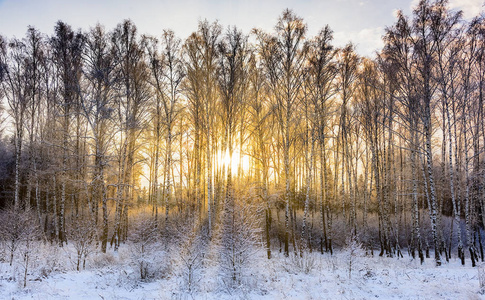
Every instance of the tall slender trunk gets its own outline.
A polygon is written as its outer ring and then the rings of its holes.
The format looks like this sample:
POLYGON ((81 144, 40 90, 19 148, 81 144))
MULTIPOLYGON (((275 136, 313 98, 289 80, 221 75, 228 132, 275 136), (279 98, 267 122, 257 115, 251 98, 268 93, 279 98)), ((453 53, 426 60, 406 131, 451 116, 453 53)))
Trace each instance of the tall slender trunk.
MULTIPOLYGON (((325 215, 327 207, 327 195, 326 164, 325 145, 325 141, 323 132, 321 132, 320 135, 321 136, 320 141, 320 203, 321 223, 322 233, 320 244, 320 250, 323 255, 323 247, 325 244, 325 251, 328 251, 327 228, 326 219, 325 215)), ((322 131, 324 129, 319 129, 322 131)))
MULTIPOLYGON (((477 266, 476 265, 476 260, 477 256, 476 249, 473 239, 472 223, 471 217, 472 218, 470 195, 470 186, 469 163, 468 147, 467 130, 467 126, 464 120, 463 125, 463 136, 465 144, 464 148, 465 156, 465 161, 464 165, 465 169, 465 219, 466 229, 467 243, 470 255, 471 262, 473 267, 477 266)), ((464 264, 464 253, 463 256, 463 260, 462 264, 464 264)))
MULTIPOLYGON (((452 134, 451 117, 450 115, 448 102, 449 101, 445 100, 445 108, 447 121, 448 135, 448 145, 449 150, 448 157, 448 161, 450 192, 452 200, 454 218, 458 228, 457 232, 458 244, 458 256, 461 260, 462 264, 465 264, 464 257, 461 226, 460 225, 461 214, 460 205, 456 198, 454 180, 453 154, 452 134)), ((455 165, 459 162, 455 160, 455 165)), ((457 143, 457 141, 454 142, 457 143)))
POLYGON ((155 145, 155 160, 153 168, 154 168, 153 173, 154 173, 153 178, 154 201, 152 202, 155 221, 156 223, 158 219, 158 206, 160 202, 160 190, 158 178, 159 176, 158 171, 159 167, 160 145, 160 129, 161 131, 159 117, 160 119, 160 114, 161 113, 157 112, 156 136, 155 145))
POLYGON ((306 243, 305 247, 309 246, 310 240, 306 236, 306 224, 308 216, 308 211, 310 202, 311 182, 312 184, 313 166, 314 155, 315 135, 314 130, 312 127, 311 132, 311 148, 309 158, 308 157, 308 150, 306 155, 307 167, 308 170, 306 176, 306 191, 304 207, 304 212, 302 226, 302 238, 301 247, 303 247, 303 244, 306 243))
POLYGON ((167 147, 166 152, 167 150, 167 156, 165 170, 166 175, 165 176, 165 212, 165 222, 167 225, 169 213, 169 209, 172 202, 172 180, 171 176, 172 156, 172 138, 173 140, 171 124, 168 125, 167 147))
POLYGON ((437 209, 436 194, 434 178, 433 169, 433 163, 431 143, 431 114, 429 104, 426 108, 426 115, 424 125, 425 139, 426 149, 426 163, 427 173, 429 185, 430 214, 431 228, 433 240, 433 244, 435 251, 435 262, 437 266, 441 266, 441 259, 439 249, 439 245, 437 221, 437 209))
POLYGON ((119 158, 119 167, 118 172, 119 170, 116 195, 116 204, 114 226, 114 231, 110 243, 112 247, 113 243, 115 251, 117 251, 119 246, 120 241, 122 216, 122 212, 124 205, 125 184, 124 180, 126 176, 125 172, 126 156, 126 141, 125 139, 122 152, 119 158))
MULTIPOLYGON (((424 255, 422 251, 422 246, 420 225, 418 196, 417 173, 416 175, 417 165, 416 161, 417 159, 416 151, 413 146, 411 153, 411 162, 412 184, 412 211, 413 229, 412 240, 413 238, 412 247, 412 255, 414 258, 414 249, 417 248, 418 254, 421 264, 425 263, 424 262, 424 255)), ((411 133, 414 137, 413 140, 415 140, 416 133, 411 133)))
POLYGON ((15 181, 14 202, 14 210, 17 212, 20 206, 20 163, 21 157, 22 141, 22 137, 21 128, 18 127, 22 125, 20 124, 19 125, 17 121, 17 130, 15 142, 15 181))
POLYGON ((59 242, 60 237, 59 236, 59 223, 57 203, 57 178, 56 174, 54 172, 53 177, 53 212, 54 218, 53 216, 54 221, 55 233, 56 242, 59 242))
POLYGON ((209 109, 207 107, 206 112, 206 118, 207 122, 206 127, 206 136, 207 134, 206 143, 206 152, 207 174, 207 201, 208 209, 207 207, 208 215, 208 221, 209 229, 208 227, 209 238, 213 237, 212 236, 212 208, 211 204, 212 200, 212 172, 211 149, 211 131, 210 118, 211 118, 209 109))
POLYGON ((290 170, 289 153, 290 149, 289 136, 289 120, 287 119, 285 123, 284 134, 284 142, 283 140, 284 146, 283 150, 285 185, 285 193, 284 197, 285 201, 285 227, 284 248, 284 252, 285 256, 289 257, 289 234, 290 226, 289 222, 290 212, 290 199, 291 195, 290 184, 290 170))

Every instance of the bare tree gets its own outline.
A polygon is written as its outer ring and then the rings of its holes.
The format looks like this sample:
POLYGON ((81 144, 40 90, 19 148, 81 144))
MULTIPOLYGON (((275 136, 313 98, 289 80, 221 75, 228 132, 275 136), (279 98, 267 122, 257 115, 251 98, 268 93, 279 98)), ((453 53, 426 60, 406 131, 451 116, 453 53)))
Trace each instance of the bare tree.
POLYGON ((265 228, 266 250, 268 259, 271 259, 271 242, 272 212, 272 204, 269 196, 270 156, 269 145, 271 142, 271 118, 272 112, 267 95, 267 83, 262 64, 257 59, 256 53, 254 52, 250 55, 248 71, 248 112, 251 125, 250 129, 251 135, 250 143, 252 146, 252 156, 255 161, 255 180, 258 185, 259 196, 265 204, 265 228))
POLYGON ((109 160, 108 149, 112 141, 115 132, 112 128, 114 124, 113 117, 115 107, 113 93, 114 95, 113 86, 115 82, 113 54, 108 38, 101 25, 97 25, 90 32, 87 37, 86 46, 83 56, 85 61, 84 76, 86 81, 81 102, 84 116, 90 129, 90 137, 93 144, 94 158, 91 183, 92 185, 92 199, 89 203, 91 215, 91 219, 97 224, 99 202, 102 206, 102 219, 101 250, 104 254, 106 251, 108 236, 108 217, 106 175, 105 175, 109 160))
POLYGON ((68 226, 68 229, 66 230, 67 238, 72 244, 76 252, 76 271, 81 271, 81 265, 84 270, 86 265, 86 260, 90 254, 94 251, 95 247, 96 229, 93 225, 92 218, 89 216, 83 216, 83 217, 74 219, 68 226))
POLYGON ((312 125, 316 128, 317 140, 319 144, 319 150, 318 148, 320 163, 319 177, 320 189, 320 207, 322 235, 320 241, 320 250, 323 254, 324 245, 326 251, 331 251, 331 224, 329 216, 330 212, 330 207, 328 199, 328 189, 331 187, 328 185, 327 156, 327 139, 328 123, 331 116, 332 102, 332 98, 335 94, 336 90, 334 81, 337 74, 337 67, 334 59, 336 52, 330 43, 333 37, 331 29, 327 26, 310 42, 309 59, 308 83, 310 91, 310 100, 314 110, 313 114, 312 125))
POLYGON ((136 264, 140 272, 140 279, 145 280, 151 276, 151 272, 150 268, 155 262, 151 260, 151 255, 156 248, 159 235, 156 224, 156 220, 150 216, 140 215, 133 223, 133 229, 129 239, 132 242, 131 247, 131 252, 132 258, 136 264))
MULTIPOLYGON (((354 95, 355 87, 355 82, 357 78, 357 69, 359 62, 359 57, 356 55, 353 44, 347 44, 338 54, 338 64, 337 87, 342 102, 340 108, 338 127, 337 155, 342 154, 341 163, 342 161, 342 176, 341 180, 342 192, 342 205, 346 206, 346 198, 344 191, 344 173, 346 176, 345 184, 347 185, 347 193, 349 198, 353 193, 353 185, 351 173, 351 146, 350 141, 351 119, 352 117, 349 112, 349 105, 354 95)), ((356 212, 354 199, 349 199, 350 203, 349 222, 350 230, 352 235, 356 235, 356 212)), ((345 206, 342 214, 345 216, 345 206)))
POLYGON ((42 87, 42 66, 43 62, 46 58, 44 52, 46 47, 44 39, 39 31, 32 27, 29 27, 25 38, 27 65, 27 85, 29 90, 28 95, 30 97, 28 111, 29 115, 28 117, 29 121, 28 132, 29 136, 28 167, 28 176, 26 196, 26 203, 31 204, 32 190, 34 186, 34 193, 35 203, 39 224, 41 224, 40 192, 37 165, 38 132, 39 128, 37 124, 41 123, 37 120, 41 107, 41 103, 43 94, 42 87))
POLYGON ((133 203, 134 191, 135 167, 139 146, 138 138, 142 131, 145 120, 146 104, 148 100, 148 72, 145 52, 138 39, 136 26, 128 19, 117 26, 111 35, 112 44, 114 48, 115 73, 117 78, 116 97, 119 131, 118 160, 119 169, 116 196, 116 207, 114 229, 111 244, 115 244, 116 251, 121 241, 127 238, 128 214, 128 207, 133 203))
POLYGON ((62 151, 61 196, 59 204, 59 242, 61 246, 66 241, 65 232, 65 208, 68 190, 68 184, 70 165, 70 160, 69 147, 71 139, 70 131, 72 118, 78 104, 80 88, 80 80, 82 61, 82 53, 84 45, 84 37, 80 31, 74 32, 68 24, 58 21, 55 27, 55 34, 51 39, 51 46, 53 50, 52 57, 55 68, 55 75, 59 83, 60 93, 57 98, 57 111, 61 118, 62 130, 62 143, 60 147, 62 151))
MULTIPOLYGON (((176 137, 175 126, 181 109, 181 84, 185 75, 181 58, 181 41, 175 37, 174 31, 169 30, 165 30, 162 36, 162 49, 160 54, 154 41, 149 49, 150 61, 150 68, 152 75, 153 86, 155 90, 156 107, 155 124, 155 137, 157 141, 160 140, 162 127, 166 130, 166 154, 164 176, 165 180, 164 187, 165 221, 168 221, 169 208, 172 201, 173 180, 171 175, 173 163, 173 143, 176 137)), ((157 145, 154 170, 155 189, 158 181, 158 160, 159 153, 157 145)), ((156 192, 157 204, 159 201, 159 191, 156 192)))
POLYGON ((296 138, 296 120, 298 117, 297 110, 301 95, 303 80, 303 70, 307 51, 307 47, 303 46, 306 30, 306 26, 301 18, 295 15, 292 11, 287 9, 281 15, 275 28, 276 32, 274 36, 269 35, 257 30, 256 32, 258 39, 260 55, 262 59, 269 85, 271 96, 274 100, 276 119, 277 117, 279 129, 282 134, 281 141, 283 152, 283 156, 285 191, 284 197, 285 203, 285 224, 284 251, 286 256, 289 256, 290 205, 292 179, 290 150, 296 138))
POLYGON ((219 63, 218 76, 219 86, 221 93, 221 101, 223 113, 222 123, 224 128, 223 147, 224 153, 228 153, 229 161, 227 166, 226 193, 225 199, 223 205, 223 214, 224 234, 225 238, 232 240, 233 231, 231 226, 234 222, 235 214, 234 210, 235 200, 234 189, 232 179, 232 164, 234 148, 234 133, 239 120, 242 118, 241 111, 245 97, 245 93, 248 55, 247 46, 247 38, 237 28, 230 29, 218 46, 219 53, 219 63))
POLYGON ((9 113, 13 121, 14 128, 15 158, 15 170, 14 197, 13 202, 15 211, 20 207, 21 170, 20 168, 25 128, 24 124, 26 117, 27 109, 29 105, 30 98, 28 94, 27 77, 28 79, 28 67, 26 63, 26 46, 22 41, 15 39, 8 43, 8 47, 3 43, 0 54, 0 58, 2 67, 2 75, 3 79, 1 83, 3 92, 7 100, 9 107, 9 113))
POLYGON ((206 180, 207 188, 207 205, 209 232, 209 237, 211 236, 213 212, 212 204, 213 200, 212 152, 211 141, 213 122, 214 124, 214 111, 215 101, 217 94, 217 80, 216 76, 217 60, 217 47, 221 30, 220 26, 216 23, 210 24, 207 21, 199 22, 199 29, 188 38, 185 44, 186 66, 186 90, 195 131, 195 150, 196 168, 195 176, 196 199, 200 211, 200 193, 201 161, 202 149, 200 140, 203 132, 205 133, 206 166, 207 170, 206 180))
MULTIPOLYGON (((387 70, 397 73, 396 78, 398 85, 399 95, 395 97, 401 108, 394 111, 400 116, 401 124, 409 135, 404 137, 407 141, 410 152, 412 191, 412 234, 410 246, 410 251, 413 257, 415 256, 415 250, 417 250, 422 264, 424 260, 420 223, 420 215, 418 199, 418 175, 417 171, 418 163, 418 156, 422 149, 418 138, 421 133, 421 125, 419 119, 419 111, 418 81, 414 67, 413 52, 413 41, 411 35, 411 25, 401 11, 398 15, 398 20, 394 26, 387 29, 385 40, 386 44, 381 58, 392 62, 393 68, 387 68, 387 70)), ((374 146, 372 161, 374 172, 379 172, 378 161, 379 157, 374 146)), ((381 190, 380 182, 376 182, 376 189, 381 190)), ((380 136, 379 132, 375 131, 375 136, 380 136)), ((381 176, 375 174, 376 181, 381 176)), ((376 125, 380 122, 376 118, 376 125)))

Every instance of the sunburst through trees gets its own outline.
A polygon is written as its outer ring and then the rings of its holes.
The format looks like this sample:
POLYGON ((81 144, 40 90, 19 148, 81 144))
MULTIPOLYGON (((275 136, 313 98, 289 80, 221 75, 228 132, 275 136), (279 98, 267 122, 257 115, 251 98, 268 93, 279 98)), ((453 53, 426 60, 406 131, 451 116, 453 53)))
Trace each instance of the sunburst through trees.
POLYGON ((0 37, 0 90, 11 135, 1 143, 10 153, 1 159, 8 165, 8 177, 1 177, 1 204, 15 211, 32 211, 45 239, 57 242, 61 247, 72 238, 75 224, 84 224, 103 253, 129 240, 130 231, 141 218, 149 218, 158 238, 185 237, 186 253, 219 244, 229 277, 236 283, 252 248, 263 247, 270 259, 274 251, 302 256, 310 251, 329 252, 358 241, 371 253, 401 257, 404 250, 423 260, 432 254, 437 265, 456 254, 464 264, 467 256, 473 264, 484 259, 482 241, 485 216, 485 179, 484 164, 485 126, 483 97, 485 69, 485 23, 482 16, 467 22, 444 1, 420 1, 409 18, 398 12, 396 23, 386 29, 383 49, 372 59, 359 56, 351 42, 341 49, 332 46, 332 31, 327 25, 314 37, 308 36, 305 21, 290 10, 283 11, 271 33, 256 28, 250 33, 204 20, 186 40, 178 39, 173 31, 163 30, 158 38, 141 35, 132 21, 125 20, 109 31, 99 24, 88 31, 74 30, 66 23, 58 22, 51 37, 29 28, 24 39, 0 37))

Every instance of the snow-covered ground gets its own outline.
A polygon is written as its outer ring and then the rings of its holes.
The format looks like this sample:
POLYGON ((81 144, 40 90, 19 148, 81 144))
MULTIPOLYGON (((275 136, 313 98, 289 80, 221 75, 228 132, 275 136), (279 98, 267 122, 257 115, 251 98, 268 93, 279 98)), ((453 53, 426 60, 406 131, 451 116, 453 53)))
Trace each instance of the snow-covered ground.
POLYGON ((303 258, 286 258, 278 253, 271 260, 265 259, 263 252, 257 252, 251 264, 246 270, 239 286, 235 288, 230 288, 216 261, 206 257, 203 264, 194 273, 192 290, 188 290, 186 272, 176 253, 161 254, 157 266, 151 266, 152 270, 156 270, 154 277, 147 281, 140 281, 138 270, 130 257, 130 253, 126 246, 121 248, 118 253, 92 254, 86 265, 86 270, 76 271, 69 250, 61 250, 53 254, 48 254, 37 257, 38 263, 32 267, 28 277, 27 287, 23 289, 23 282, 20 267, 11 267, 5 262, 0 263, 0 299, 183 299, 485 299, 479 291, 478 268, 472 268, 467 260, 467 266, 462 267, 457 259, 436 268, 432 259, 427 259, 424 265, 420 265, 418 261, 408 258, 364 257, 362 253, 352 256, 345 251, 332 255, 315 253, 309 254, 303 258))

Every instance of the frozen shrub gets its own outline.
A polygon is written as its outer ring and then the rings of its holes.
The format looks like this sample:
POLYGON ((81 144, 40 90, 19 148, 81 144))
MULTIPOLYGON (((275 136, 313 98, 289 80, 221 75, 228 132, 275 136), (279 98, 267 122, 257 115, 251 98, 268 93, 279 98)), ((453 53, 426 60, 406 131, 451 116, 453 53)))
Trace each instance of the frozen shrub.
POLYGON ((0 229, 0 238, 3 242, 5 246, 10 266, 12 266, 15 253, 21 245, 28 246, 29 250, 32 241, 40 238, 40 231, 37 219, 33 213, 29 209, 23 210, 16 210, 12 208, 7 208, 7 209, 0 211, 0 229))
POLYGON ((40 250, 39 251, 39 259, 38 265, 39 277, 46 278, 53 272, 61 270, 62 262, 60 258, 59 247, 56 245, 52 245, 47 243, 43 243, 38 246, 40 250))
POLYGON ((8 252, 10 267, 13 264, 15 255, 18 251, 19 257, 18 262, 23 280, 23 286, 26 287, 27 281, 27 277, 29 268, 32 263, 32 256, 35 255, 35 247, 33 247, 34 242, 38 241, 41 236, 41 231, 34 213, 29 209, 22 210, 18 209, 9 208, 0 212, 0 233, 0 237, 4 242, 8 252))
POLYGON ((203 234, 201 234, 201 226, 195 222, 192 226, 178 227, 178 231, 177 234, 179 242, 178 246, 174 250, 178 254, 176 258, 180 266, 180 275, 182 279, 182 286, 189 292, 194 292, 196 285, 200 280, 202 275, 201 271, 202 271, 205 254, 204 249, 207 249, 207 240, 203 234))
POLYGON ((361 243, 359 242, 354 238, 351 238, 347 239, 345 248, 343 250, 343 254, 344 258, 348 265, 348 269, 349 279, 351 279, 352 273, 353 270, 359 267, 359 265, 361 262, 361 258, 365 256, 365 251, 363 248, 361 243))
POLYGON ((227 287, 232 289, 241 286, 243 277, 251 259, 254 255, 257 248, 258 234, 260 230, 254 211, 250 206, 243 203, 236 202, 226 204, 223 214, 223 219, 220 240, 220 253, 221 267, 224 278, 223 280, 227 287))
POLYGON ((136 264, 140 274, 140 278, 144 280, 154 276, 156 272, 156 268, 158 267, 158 262, 157 258, 161 257, 159 252, 155 257, 154 253, 157 248, 159 237, 156 221, 151 216, 147 216, 142 214, 137 217, 132 223, 133 224, 130 232, 129 243, 132 261, 136 264))
POLYGON ((90 220, 92 219, 88 218, 78 218, 74 220, 70 226, 67 231, 67 238, 72 244, 75 249, 76 253, 76 269, 78 272, 82 261, 82 268, 85 269, 86 260, 89 254, 93 252, 95 248, 95 225, 90 220))
POLYGON ((102 268, 114 265, 116 263, 116 259, 111 251, 106 253, 97 253, 91 256, 90 261, 91 261, 91 265, 95 268, 102 268))
POLYGON ((0 237, 5 244, 8 254, 10 267, 14 262, 15 254, 19 254, 18 265, 14 269, 21 271, 23 280, 23 287, 26 287, 27 283, 27 277, 29 269, 32 263, 32 256, 35 255, 35 247, 33 247, 34 242, 40 239, 41 235, 41 231, 34 213, 27 209, 24 210, 9 208, 0 212, 0 233, 0 237))
MULTIPOLYGON (((302 272, 306 274, 309 274, 312 270, 316 268, 317 264, 317 263, 314 256, 310 253, 306 253, 302 255, 294 254, 296 255, 290 255, 290 257, 286 259, 286 266, 290 266, 295 270, 298 272, 302 272)), ((285 269, 289 272, 291 272, 291 270, 287 269, 285 269)))
POLYGON ((361 275, 364 279, 371 279, 376 277, 376 274, 370 266, 366 263, 363 268, 362 267, 359 271, 361 275))

